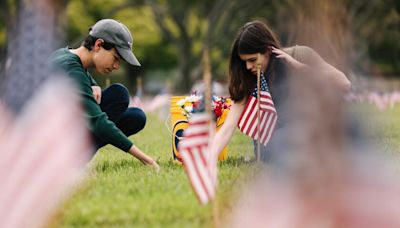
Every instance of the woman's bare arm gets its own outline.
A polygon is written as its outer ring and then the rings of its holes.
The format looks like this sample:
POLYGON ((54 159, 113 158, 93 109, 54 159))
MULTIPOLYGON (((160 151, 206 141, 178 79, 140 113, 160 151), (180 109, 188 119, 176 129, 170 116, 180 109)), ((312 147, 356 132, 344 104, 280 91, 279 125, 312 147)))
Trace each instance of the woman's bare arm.
POLYGON ((234 102, 232 103, 230 110, 224 123, 220 129, 216 133, 211 141, 210 150, 211 148, 211 154, 217 157, 218 155, 228 143, 230 140, 237 125, 242 112, 245 106, 244 101, 238 103, 234 102))
POLYGON ((298 47, 296 48, 301 48, 302 54, 302 63, 284 51, 276 48, 272 47, 272 51, 280 58, 286 62, 290 66, 294 69, 305 73, 309 72, 316 73, 322 77, 327 79, 335 88, 341 91, 347 92, 350 88, 351 84, 343 72, 339 71, 339 70, 328 63, 315 51, 311 48, 305 46, 298 47))

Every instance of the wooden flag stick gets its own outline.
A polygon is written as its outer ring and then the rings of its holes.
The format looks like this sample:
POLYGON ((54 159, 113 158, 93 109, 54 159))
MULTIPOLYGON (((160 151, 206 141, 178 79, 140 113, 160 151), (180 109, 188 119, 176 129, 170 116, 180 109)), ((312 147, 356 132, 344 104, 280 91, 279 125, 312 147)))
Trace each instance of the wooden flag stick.
POLYGON ((209 52, 208 48, 205 48, 203 52, 203 67, 204 71, 203 74, 203 78, 205 89, 204 93, 205 99, 205 107, 206 113, 207 113, 211 116, 212 112, 211 103, 211 74, 209 56, 209 52))
POLYGON ((258 53, 257 60, 257 159, 256 157, 257 162, 260 162, 260 142, 261 134, 260 136, 261 128, 260 130, 261 125, 260 120, 260 85, 261 67, 261 57, 260 53, 258 53))
POLYGON ((220 226, 219 215, 218 208, 218 204, 216 196, 212 201, 213 214, 213 218, 214 226, 215 228, 219 228, 220 226))
MULTIPOLYGON (((203 52, 203 75, 203 79, 205 88, 204 93, 205 105, 205 109, 206 113, 210 116, 210 124, 213 128, 215 126, 214 117, 213 119, 211 103, 212 99, 211 75, 210 59, 209 55, 209 51, 208 47, 206 47, 203 52)), ((212 201, 213 218, 214 226, 216 228, 220 227, 219 222, 219 218, 218 207, 217 198, 215 197, 212 201)), ((217 189, 216 187, 215 194, 217 194, 217 189)), ((214 158, 211 155, 212 159, 214 158)))

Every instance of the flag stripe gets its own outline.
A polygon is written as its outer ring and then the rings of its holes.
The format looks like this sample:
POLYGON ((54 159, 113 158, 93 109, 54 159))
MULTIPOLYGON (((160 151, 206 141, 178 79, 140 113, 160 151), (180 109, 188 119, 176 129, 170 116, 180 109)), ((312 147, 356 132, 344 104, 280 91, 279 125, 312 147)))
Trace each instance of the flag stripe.
POLYGON ((268 132, 270 131, 271 127, 271 122, 273 119, 273 114, 270 112, 266 113, 263 114, 265 114, 265 118, 264 118, 261 126, 267 126, 267 129, 266 130, 261 132, 262 133, 261 136, 261 141, 263 142, 265 141, 267 136, 268 136, 268 132))
POLYGON ((243 123, 242 130, 245 134, 249 134, 249 129, 254 121, 254 117, 256 114, 256 112, 251 112, 251 110, 255 109, 256 105, 255 99, 251 98, 250 102, 248 103, 250 104, 248 108, 249 108, 249 111, 245 117, 245 119, 243 123))
MULTIPOLYGON (((26 201, 22 196, 26 195, 24 186, 30 186, 29 192, 33 191, 36 184, 39 188, 41 183, 53 183, 47 181, 45 175, 52 173, 59 167, 63 167, 65 165, 72 165, 63 163, 73 160, 73 156, 77 156, 85 150, 84 136, 83 134, 72 136, 76 129, 68 123, 64 123, 64 125, 60 125, 60 129, 62 129, 66 135, 71 135, 72 139, 65 139, 66 143, 75 141, 82 145, 72 148, 76 150, 69 149, 71 150, 63 152, 65 149, 61 148, 57 155, 51 154, 55 151, 48 148, 55 148, 63 142, 51 140, 53 141, 45 141, 30 149, 32 151, 43 151, 43 153, 35 153, 33 157, 30 157, 28 161, 24 163, 21 167, 27 167, 22 170, 13 170, 12 175, 10 175, 8 186, 12 186, 14 187, 8 190, 9 195, 5 198, 10 202, 14 202, 13 205, 21 205, 26 201), (27 180, 26 176, 31 174, 35 172, 35 175, 27 180), (78 138, 75 136, 80 136, 83 138, 78 138), (46 165, 42 164, 46 162, 46 165)), ((54 133, 53 129, 48 128, 48 132, 47 137, 51 137, 51 133, 54 133)), ((38 137, 33 140, 40 140, 38 137)))
POLYGON ((210 198, 212 190, 212 184, 209 170, 207 168, 207 161, 205 157, 204 158, 205 153, 199 153, 205 149, 206 148, 201 147, 197 147, 193 154, 191 152, 192 158, 195 161, 202 161, 196 163, 198 168, 197 171, 198 176, 202 177, 201 176, 202 172, 203 173, 207 174, 203 177, 205 178, 200 178, 203 187, 205 192, 206 192, 207 198, 210 198))
POLYGON ((184 163, 185 168, 187 171, 190 181, 195 192, 197 196, 201 203, 206 203, 211 196, 210 192, 212 191, 212 183, 207 171, 207 167, 204 158, 200 155, 203 148, 192 148, 181 152, 184 163))
MULTIPOLYGON (((17 221, 17 218, 19 218, 21 213, 23 214, 30 213, 30 211, 37 207, 37 203, 35 199, 45 199, 55 193, 50 193, 54 191, 58 192, 59 190, 54 188, 62 189, 69 180, 63 178, 66 178, 66 176, 60 168, 65 167, 76 167, 76 164, 67 161, 74 160, 74 156, 78 156, 83 150, 76 150, 74 154, 72 150, 70 150, 63 152, 59 151, 58 156, 50 156, 51 151, 48 151, 48 155, 46 161, 47 165, 37 166, 36 170, 31 170, 36 174, 22 185, 29 186, 29 190, 21 189, 15 189, 13 199, 13 203, 10 207, 15 209, 16 206, 18 206, 18 210, 11 210, 10 221, 17 221), (43 191, 43 183, 51 183, 51 191, 43 191)), ((45 144, 42 146, 54 146, 54 144, 45 144)), ((29 173, 24 173, 23 175, 29 175, 29 173)), ((34 165, 36 164, 32 164, 32 169, 34 165)), ((10 227, 14 227, 12 224, 10 227)))
POLYGON ((241 116, 239 120, 238 127, 243 133, 256 140, 260 139, 260 142, 266 145, 269 141, 271 137, 277 120, 277 116, 275 107, 271 96, 268 90, 265 78, 261 76, 260 107, 260 120, 258 120, 258 113, 257 86, 249 97, 241 116), (259 128, 261 135, 258 135, 259 128))
POLYGON ((184 166, 187 172, 189 178, 189 182, 190 182, 196 194, 196 195, 201 202, 205 200, 207 197, 203 187, 202 188, 201 179, 198 175, 198 171, 193 160, 191 153, 186 153, 183 151, 181 151, 181 155, 183 160, 186 161, 184 166))
MULTIPOLYGON (((54 143, 55 138, 55 134, 60 134, 60 131, 65 131, 74 119, 64 120, 64 113, 58 113, 56 109, 49 107, 42 107, 46 110, 50 109, 49 113, 52 118, 48 118, 48 122, 44 124, 40 121, 36 121, 31 124, 22 123, 23 126, 19 126, 20 128, 15 132, 17 136, 22 134, 23 138, 30 139, 31 142, 28 147, 24 146, 23 143, 18 142, 18 137, 13 137, 16 141, 11 143, 19 146, 19 151, 23 151, 23 154, 13 153, 13 157, 11 157, 5 169, 11 171, 9 176, 7 176, 5 180, 6 186, 8 181, 16 182, 17 180, 24 181, 24 173, 30 173, 29 169, 36 169, 36 167, 31 167, 29 163, 35 164, 38 166, 47 161, 46 157, 48 154, 36 152, 39 151, 50 152, 52 148, 56 148, 58 146, 54 143), (21 157, 17 165, 10 161, 16 161, 19 156, 21 157), (52 141, 45 141, 42 139, 49 139, 51 137, 52 141), (31 133, 35 131, 38 133, 33 134, 31 133), (15 168, 19 172, 14 172, 15 168), (42 129, 38 132, 37 132, 40 128, 42 129)), ((72 110, 68 110, 70 113, 72 110)))
POLYGON ((208 146, 210 123, 210 115, 203 113, 194 113, 189 122, 189 127, 184 132, 182 141, 179 144, 179 149, 187 175, 197 198, 201 204, 205 204, 215 197, 216 175, 216 163, 211 162, 211 158, 208 152, 208 146))
MULTIPOLYGON (((250 98, 250 101, 248 101, 243 112, 241 113, 243 113, 241 117, 240 118, 239 122, 239 126, 244 126, 246 122, 247 122, 249 117, 248 118, 250 111, 251 113, 252 107, 248 107, 251 106, 253 106, 253 102, 250 98)), ((245 129, 241 129, 242 131, 245 129)))
POLYGON ((272 119, 270 127, 267 132, 268 132, 267 135, 267 136, 264 141, 264 145, 266 146, 269 141, 270 140, 277 121, 277 115, 273 114, 272 117, 272 119))
MULTIPOLYGON (((251 118, 248 125, 248 131, 245 133, 248 135, 256 139, 257 139, 257 135, 256 134, 258 129, 257 128, 259 125, 258 117, 258 113, 256 112, 252 112, 251 118)), ((255 109, 257 105, 257 102, 253 102, 255 103, 255 109)))
POLYGON ((6 154, 1 154, 4 166, 0 166, 1 181, 0 188, 0 227, 19 227, 36 226, 45 220, 51 209, 59 200, 60 194, 71 182, 78 172, 88 160, 92 150, 88 133, 85 128, 85 122, 78 101, 77 94, 70 90, 69 84, 64 81, 46 83, 38 96, 33 98, 29 103, 23 115, 9 128, 10 132, 6 145, 0 145, 1 149, 11 150, 6 154), (60 106, 59 100, 63 100, 63 105, 60 106))

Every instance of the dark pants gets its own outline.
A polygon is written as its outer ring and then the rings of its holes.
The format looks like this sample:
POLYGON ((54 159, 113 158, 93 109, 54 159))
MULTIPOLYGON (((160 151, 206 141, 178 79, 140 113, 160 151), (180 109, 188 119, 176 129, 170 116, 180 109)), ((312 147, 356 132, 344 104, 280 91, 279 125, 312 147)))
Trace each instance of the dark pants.
MULTIPOLYGON (((106 113, 109 119, 128 137, 135 134, 143 129, 146 123, 146 115, 141 109, 132 107, 128 108, 130 100, 129 91, 121 84, 114 84, 102 91, 102 95, 100 105, 101 110, 106 113)), ((96 148, 97 149, 106 145, 106 143, 99 139, 95 137, 94 139, 96 148)))
MULTIPOLYGON (((276 163, 280 161, 280 157, 287 155, 287 151, 291 150, 290 149, 291 144, 288 144, 288 142, 287 138, 289 137, 289 133, 290 131, 289 127, 281 127, 276 129, 275 129, 270 140, 267 145, 268 146, 264 146, 261 142, 260 145, 260 160, 266 163, 276 163)), ((257 140, 253 140, 255 158, 257 155, 257 147, 258 145, 257 140)))

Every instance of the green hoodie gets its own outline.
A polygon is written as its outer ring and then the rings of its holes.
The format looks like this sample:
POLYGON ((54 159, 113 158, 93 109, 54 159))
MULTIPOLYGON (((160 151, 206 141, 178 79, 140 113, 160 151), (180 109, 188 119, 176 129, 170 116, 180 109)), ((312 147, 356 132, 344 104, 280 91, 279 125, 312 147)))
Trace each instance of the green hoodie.
POLYGON ((86 113, 86 117, 89 122, 89 129, 93 135, 105 142, 105 143, 114 145, 127 153, 133 144, 116 126, 113 122, 109 120, 107 115, 102 111, 94 98, 91 86, 97 85, 95 81, 88 71, 84 69, 81 61, 79 57, 71 52, 66 48, 61 48, 52 53, 49 60, 52 67, 63 71, 79 85, 80 93, 86 113))

